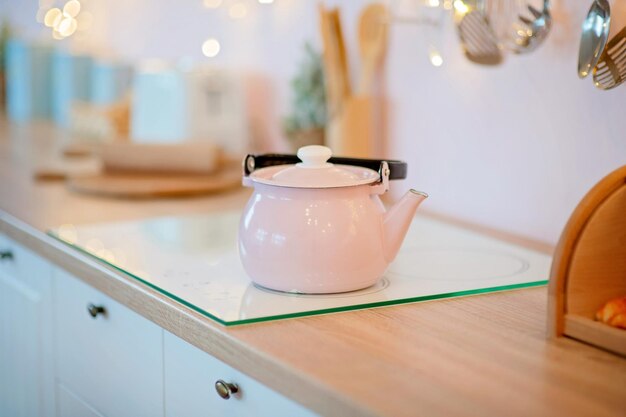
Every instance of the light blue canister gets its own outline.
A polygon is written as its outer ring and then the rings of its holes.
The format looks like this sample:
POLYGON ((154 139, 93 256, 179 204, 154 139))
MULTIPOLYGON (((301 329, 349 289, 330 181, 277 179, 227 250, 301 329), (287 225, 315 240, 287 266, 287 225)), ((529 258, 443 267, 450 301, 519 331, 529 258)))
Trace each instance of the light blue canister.
POLYGON ((90 56, 74 54, 61 50, 57 50, 53 53, 52 64, 52 78, 53 82, 52 97, 52 112, 54 121, 59 125, 65 127, 69 125, 69 121, 71 106, 74 101, 81 101, 86 102, 90 100, 91 92, 91 84, 93 60, 90 56))
POLYGON ((20 39, 12 39, 7 42, 6 49, 6 78, 7 112, 10 120, 16 122, 26 122, 33 119, 51 118, 51 98, 52 84, 51 73, 52 47, 44 44, 30 43, 20 39))

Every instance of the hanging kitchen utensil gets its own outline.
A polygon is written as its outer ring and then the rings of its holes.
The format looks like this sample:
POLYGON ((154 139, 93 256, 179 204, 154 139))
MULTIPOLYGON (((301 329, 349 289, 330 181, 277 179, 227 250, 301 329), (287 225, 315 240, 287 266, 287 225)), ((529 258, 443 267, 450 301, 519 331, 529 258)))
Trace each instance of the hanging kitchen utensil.
POLYGON ((549 0, 543 0, 540 11, 536 6, 539 1, 525 0, 486 0, 484 4, 484 11, 492 25, 496 37, 501 48, 518 54, 522 54, 534 51, 545 39, 550 31, 552 20, 549 0))
POLYGON ((502 61, 502 54, 498 45, 497 38, 484 11, 483 2, 475 0, 456 0, 454 3, 454 16, 458 32, 462 47, 466 56, 469 60, 478 64, 487 65, 499 65, 502 61))
POLYGON ((609 32, 611 11, 608 0, 594 0, 592 5, 582 26, 582 36, 579 50, 578 71, 579 78, 585 78, 596 66, 605 48, 607 41, 609 32))
POLYGON ((601 57, 597 65, 593 70, 593 80, 596 87, 605 90, 614 88, 626 81, 626 26, 621 31, 614 36, 607 44, 601 57))
POLYGON ((515 34, 517 35, 511 49, 514 52, 520 54, 534 51, 545 39, 550 31, 552 20, 550 12, 550 0, 544 0, 543 7, 541 11, 529 4, 527 5, 527 9, 531 16, 529 19, 525 14, 520 13, 518 17, 522 25, 517 27, 515 34))
POLYGON ((517 39, 517 35, 516 31, 521 29, 520 21, 518 16, 524 8, 523 0, 485 0, 483 12, 485 13, 491 23, 495 35, 500 45, 501 49, 509 50, 515 47, 515 43, 517 39))

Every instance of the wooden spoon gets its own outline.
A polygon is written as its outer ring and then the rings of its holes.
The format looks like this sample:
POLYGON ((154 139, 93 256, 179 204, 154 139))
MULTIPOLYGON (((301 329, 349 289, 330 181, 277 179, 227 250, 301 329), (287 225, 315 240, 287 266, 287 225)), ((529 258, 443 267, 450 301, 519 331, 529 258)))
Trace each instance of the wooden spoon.
POLYGON ((362 64, 362 68, 361 77, 359 81, 359 92, 364 95, 370 94, 371 92, 376 73, 383 61, 387 49, 389 12, 385 5, 378 3, 373 3, 364 8, 359 18, 358 30, 359 46, 362 64))

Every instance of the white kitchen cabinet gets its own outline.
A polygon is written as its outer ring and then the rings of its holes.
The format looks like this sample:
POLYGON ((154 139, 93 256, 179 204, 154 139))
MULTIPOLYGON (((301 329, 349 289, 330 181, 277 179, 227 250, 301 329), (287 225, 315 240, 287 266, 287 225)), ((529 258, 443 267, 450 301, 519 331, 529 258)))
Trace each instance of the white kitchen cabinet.
POLYGON ((310 411, 171 334, 63 270, 52 265, 41 257, 0 235, 0 349, 0 417, 156 417, 165 415, 173 417, 216 416, 305 416, 314 416, 310 411), (214 386, 219 379, 228 384, 236 384, 238 391, 228 399, 221 398, 214 386))
POLYGON ((168 417, 203 417, 212 416, 247 417, 251 416, 260 417, 295 417, 308 417, 316 414, 283 396, 189 344, 171 333, 164 330, 165 414, 168 417), (215 386, 217 381, 236 385, 238 391, 226 399, 222 398, 218 393, 215 386))
POLYGON ((64 385, 59 383, 57 386, 57 408, 59 417, 104 417, 81 399, 81 398, 70 390, 64 385))
POLYGON ((0 416, 13 417, 45 417, 54 415, 55 411, 52 323, 51 313, 52 308, 52 268, 50 264, 33 253, 4 236, 0 235, 0 416))
MULTIPOLYGON (((163 415, 163 332, 161 328, 62 270, 55 268, 55 318, 57 362, 57 379, 95 414, 110 417, 126 416, 139 417, 155 417, 163 415), (96 311, 93 307, 99 307, 102 311, 96 311), (87 310, 90 305, 93 311, 87 310)), ((72 401, 66 399, 62 403, 63 407, 72 401)), ((78 406, 68 406, 70 410, 76 410, 78 406)), ((67 417, 62 413, 58 417, 67 417)), ((69 410, 67 416, 71 417, 69 410)))

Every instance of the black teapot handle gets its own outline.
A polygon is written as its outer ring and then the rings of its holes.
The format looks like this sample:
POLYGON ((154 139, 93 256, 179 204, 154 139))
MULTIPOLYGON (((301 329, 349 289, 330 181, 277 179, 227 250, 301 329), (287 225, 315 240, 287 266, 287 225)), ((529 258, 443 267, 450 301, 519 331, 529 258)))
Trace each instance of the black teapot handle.
MULTIPOLYGON (((392 160, 364 159, 360 158, 336 157, 332 157, 327 161, 334 164, 358 166, 374 170, 380 173, 382 167, 382 163, 386 162, 390 170, 389 179, 394 180, 405 179, 407 175, 407 165, 404 161, 392 160)), ((289 164, 295 164, 302 161, 296 155, 288 154, 266 154, 254 155, 250 154, 245 157, 243 164, 244 175, 247 176, 258 169, 271 166, 289 164)))

